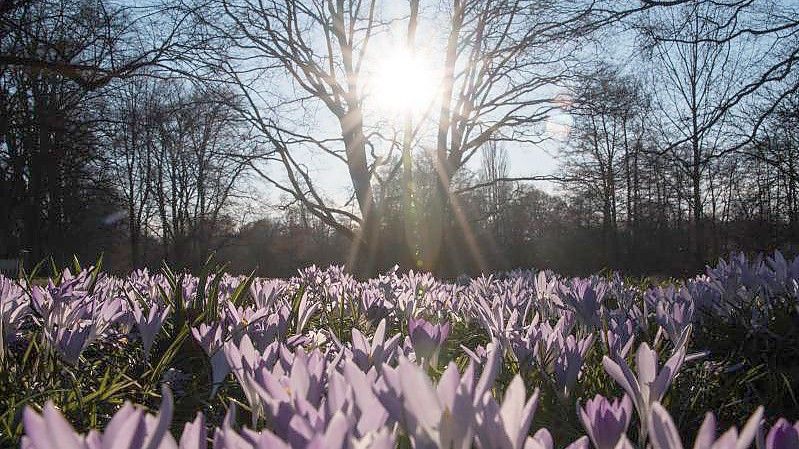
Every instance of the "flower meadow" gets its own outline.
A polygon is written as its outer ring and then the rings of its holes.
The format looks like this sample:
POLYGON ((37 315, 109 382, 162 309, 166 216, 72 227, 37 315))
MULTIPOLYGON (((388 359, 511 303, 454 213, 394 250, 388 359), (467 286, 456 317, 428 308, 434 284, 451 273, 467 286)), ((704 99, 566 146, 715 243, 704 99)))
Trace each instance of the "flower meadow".
POLYGON ((388 449, 392 448, 505 449, 746 449, 799 449, 797 382, 799 375, 799 258, 787 261, 779 252, 753 258, 735 254, 693 279, 652 282, 608 275, 569 279, 547 271, 517 271, 444 283, 425 273, 390 272, 362 282, 340 269, 310 267, 285 280, 230 275, 209 265, 196 276, 164 269, 158 272, 136 271, 123 278, 102 272, 101 266, 53 270, 54 276, 44 282, 32 272, 16 280, 0 278, 0 446, 30 448, 165 448, 388 449))

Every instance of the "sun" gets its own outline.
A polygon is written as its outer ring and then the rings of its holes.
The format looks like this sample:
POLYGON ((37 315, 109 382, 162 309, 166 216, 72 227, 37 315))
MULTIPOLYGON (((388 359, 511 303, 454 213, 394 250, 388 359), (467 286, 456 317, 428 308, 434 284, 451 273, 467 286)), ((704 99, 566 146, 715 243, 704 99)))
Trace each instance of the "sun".
POLYGON ((372 96, 376 106, 383 111, 390 113, 411 113, 415 115, 420 114, 427 110, 436 99, 439 78, 432 66, 423 56, 414 54, 406 50, 390 51, 390 53, 376 62, 377 68, 373 74, 372 85, 372 96))

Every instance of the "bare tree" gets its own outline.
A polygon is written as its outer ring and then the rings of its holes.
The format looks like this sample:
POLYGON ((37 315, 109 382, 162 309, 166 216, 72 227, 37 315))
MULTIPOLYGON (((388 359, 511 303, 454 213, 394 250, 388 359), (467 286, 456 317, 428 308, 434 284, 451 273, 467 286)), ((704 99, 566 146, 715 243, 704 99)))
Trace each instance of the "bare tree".
MULTIPOLYGON (((0 121, 0 162, 3 188, 0 203, 6 218, 3 252, 29 251, 31 257, 38 260, 49 255, 60 256, 85 249, 76 247, 74 236, 83 234, 85 239, 97 236, 95 232, 104 215, 113 212, 115 198, 104 172, 96 133, 99 123, 96 111, 102 101, 98 92, 89 92, 69 78, 51 71, 32 71, 26 66, 0 63, 0 88, 3 106, 0 121)), ((3 9, 0 39, 0 52, 11 51, 15 55, 44 54, 42 42, 57 43, 62 52, 71 53, 85 47, 87 38, 65 23, 72 12, 66 3, 21 2, 12 9, 3 9), (6 21, 22 18, 24 27, 8 27, 6 21)))
POLYGON ((564 157, 562 163, 573 187, 584 191, 587 196, 597 196, 602 217, 604 248, 611 262, 619 258, 619 223, 623 220, 631 222, 636 213, 635 208, 638 201, 640 182, 640 155, 641 143, 647 129, 640 123, 647 118, 647 99, 637 79, 632 76, 619 74, 619 68, 602 63, 595 72, 586 75, 574 86, 568 111, 573 120, 570 145, 562 150, 564 157))
POLYGON ((51 0, 4 0, 0 7, 0 67, 16 67, 31 73, 44 72, 70 80, 85 89, 99 89, 113 80, 133 76, 143 69, 175 69, 182 59, 181 55, 187 47, 195 45, 185 11, 180 13, 168 3, 131 4, 125 5, 106 2, 51 0))
POLYGON ((379 228, 372 190, 372 179, 381 158, 372 151, 365 131, 363 107, 363 85, 364 59, 377 26, 376 1, 365 2, 356 0, 274 1, 222 0, 214 4, 224 20, 206 25, 232 49, 217 63, 225 81, 237 85, 247 102, 239 110, 261 133, 262 137, 274 148, 268 159, 283 166, 283 176, 277 177, 259 169, 263 178, 275 187, 291 195, 321 220, 353 240, 359 252, 373 250, 379 228), (320 151, 334 162, 343 163, 348 173, 359 213, 353 213, 325 198, 297 151, 320 151), (325 137, 318 120, 308 125, 308 112, 321 106, 326 120, 338 129, 325 137), (286 95, 264 91, 265 83, 273 82, 286 86, 286 95), (278 114, 267 114, 265 108, 273 108, 278 114))
POLYGON ((508 158, 507 150, 500 142, 492 141, 484 145, 481 157, 480 181, 488 184, 484 190, 485 202, 487 207, 485 212, 492 226, 492 234, 498 244, 507 243, 509 236, 508 224, 509 220, 507 207, 512 195, 512 184, 499 182, 496 180, 509 177, 508 158))
POLYGON ((353 240, 369 254, 376 251, 380 204, 374 194, 374 185, 389 181, 380 174, 391 177, 404 173, 407 209, 412 208, 412 159, 422 148, 413 144, 428 135, 434 138, 433 160, 441 181, 436 188, 439 207, 426 227, 437 228, 440 239, 452 199, 450 184, 454 176, 489 140, 534 144, 542 142, 541 124, 555 107, 553 86, 566 77, 566 67, 585 28, 591 6, 530 0, 493 2, 462 0, 425 10, 411 0, 407 15, 387 16, 385 2, 348 0, 276 1, 221 0, 214 3, 217 13, 203 14, 227 20, 205 23, 209 31, 224 42, 228 51, 215 62, 225 82, 236 84, 248 100, 241 112, 275 149, 266 159, 283 166, 281 177, 262 169, 262 176, 275 187, 292 195, 319 218, 353 240), (404 44, 412 53, 424 44, 414 38, 420 24, 439 32, 445 44, 437 63, 441 68, 438 96, 421 117, 404 116, 397 139, 383 134, 387 127, 380 127, 363 114, 370 100, 366 91, 368 65, 376 60, 371 45, 389 30, 391 23, 405 23, 408 31, 404 44), (300 153, 316 153, 345 166, 358 208, 354 212, 325 196, 300 153), (396 149, 402 150, 399 167, 381 171, 396 149))
MULTIPOLYGON (((568 78, 574 52, 591 27, 592 4, 536 1, 495 2, 454 0, 449 7, 448 35, 445 48, 438 115, 435 119, 436 136, 435 159, 440 181, 437 194, 446 221, 451 207, 455 218, 459 215, 457 201, 450 191, 450 184, 454 174, 470 161, 483 145, 492 140, 513 142, 517 145, 536 146, 547 138, 541 126, 559 106, 557 99, 558 89, 568 78)), ((455 249, 463 245, 448 245, 446 252, 457 258, 463 257, 455 249)), ((472 247, 471 258, 479 256, 472 247)))
POLYGON ((155 214, 153 195, 153 180, 159 123, 156 122, 164 100, 162 96, 166 93, 160 83, 149 78, 133 78, 111 93, 107 110, 106 124, 103 128, 105 138, 108 143, 108 154, 109 170, 114 174, 115 186, 120 193, 127 217, 128 235, 130 250, 130 262, 133 267, 140 267, 145 258, 142 245, 155 214))
POLYGON ((676 160, 690 181, 691 191, 692 235, 692 248, 697 265, 702 266, 705 258, 705 185, 710 165, 729 152, 736 144, 729 139, 734 111, 730 105, 739 93, 737 87, 742 81, 749 66, 750 49, 743 43, 722 39, 724 33, 716 25, 723 17, 723 11, 714 5, 702 2, 692 2, 666 9, 650 16, 650 28, 662 33, 677 35, 678 39, 656 39, 652 52, 656 69, 653 75, 659 87, 656 102, 661 111, 664 146, 660 151, 676 160))
POLYGON ((236 118, 231 115, 228 105, 236 102, 230 97, 224 103, 214 99, 229 94, 191 89, 177 83, 159 91, 162 98, 149 122, 157 125, 150 136, 152 140, 137 150, 150 162, 146 176, 148 197, 152 199, 157 221, 149 224, 160 234, 166 257, 175 263, 188 263, 195 267, 201 265, 220 237, 224 235, 230 222, 225 215, 245 182, 249 161, 245 155, 253 151, 253 145, 246 139, 246 129, 236 125, 236 118))

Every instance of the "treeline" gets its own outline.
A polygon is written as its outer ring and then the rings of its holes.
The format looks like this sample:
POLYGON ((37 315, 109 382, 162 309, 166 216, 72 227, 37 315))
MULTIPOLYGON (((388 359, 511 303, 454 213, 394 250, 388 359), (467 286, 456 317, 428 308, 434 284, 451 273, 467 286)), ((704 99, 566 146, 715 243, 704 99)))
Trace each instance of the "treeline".
POLYGON ((92 259, 103 253, 111 270, 168 263, 197 269, 212 253, 235 271, 287 276, 302 265, 342 263, 365 275, 392 267, 428 269, 445 276, 522 267, 552 268, 562 273, 585 273, 608 267, 632 273, 673 274, 696 271, 704 262, 733 251, 796 250, 799 238, 799 10, 790 2, 709 1, 625 2, 451 0, 450 4, 410 0, 406 3, 356 0, 163 2, 129 5, 103 1, 5 0, 0 7, 0 258, 23 258, 28 264, 48 257, 92 259), (379 65, 381 51, 374 42, 390 42, 400 29, 399 46, 437 57, 439 90, 423 112, 387 116, 376 111, 369 67, 379 65), (544 149, 559 160, 557 173, 544 173, 537 167, 513 167, 517 152, 544 149))

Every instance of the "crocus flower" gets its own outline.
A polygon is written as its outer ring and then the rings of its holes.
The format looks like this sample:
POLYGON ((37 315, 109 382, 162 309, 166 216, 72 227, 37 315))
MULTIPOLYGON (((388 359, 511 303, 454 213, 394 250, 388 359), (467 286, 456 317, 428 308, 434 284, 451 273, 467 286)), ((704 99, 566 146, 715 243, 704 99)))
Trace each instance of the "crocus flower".
POLYGON ((507 331, 503 339, 521 367, 530 362, 534 354, 535 345, 540 335, 540 331, 538 327, 538 316, 537 314, 532 323, 523 329, 507 331))
POLYGON ((478 410, 476 439, 482 449, 502 448, 507 449, 519 449, 535 447, 552 448, 552 439, 547 430, 542 430, 533 437, 527 437, 529 429, 538 400, 538 390, 536 389, 530 398, 526 400, 526 390, 520 376, 517 374, 507 388, 501 407, 490 394, 484 394, 480 400, 478 410))
POLYGON ((271 310, 285 290, 286 286, 284 283, 278 280, 265 280, 255 279, 250 286, 250 294, 254 301, 258 309, 262 309, 271 310))
POLYGON ((52 448, 81 449, 88 448, 85 437, 78 435, 72 427, 55 407, 52 402, 49 401, 45 404, 41 416, 30 408, 26 408, 23 419, 26 434, 22 438, 21 447, 25 449, 48 449, 52 448))
POLYGON ((305 327, 321 304, 319 301, 313 301, 309 300, 308 290, 305 290, 303 293, 298 305, 294 322, 295 325, 293 330, 296 335, 301 335, 303 332, 305 327))
POLYGON ((432 323, 422 318, 411 318, 409 321, 409 334, 411 343, 417 356, 426 360, 430 360, 435 359, 441 347, 448 337, 450 332, 451 328, 449 323, 439 324, 432 323))
POLYGON ((239 433, 234 427, 236 416, 236 408, 234 402, 229 409, 224 419, 222 427, 215 428, 213 442, 213 449, 259 449, 263 448, 278 449, 291 449, 288 444, 267 430, 257 432, 247 429, 243 429, 239 433))
POLYGON ((416 447, 449 447, 455 449, 466 449, 470 446, 474 429, 474 398, 471 394, 468 375, 462 379, 455 365, 450 363, 441 378, 437 387, 433 386, 426 373, 416 365, 401 358, 396 372, 401 390, 401 399, 404 411, 404 425, 416 447))
POLYGON ((764 442, 758 440, 758 449, 788 449, 799 448, 799 420, 791 426, 790 422, 781 417, 770 429, 766 437, 764 442))
POLYGON ((671 383, 676 376, 685 359, 685 347, 681 345, 658 373, 658 360, 657 353, 649 347, 645 342, 639 346, 636 356, 636 368, 638 374, 637 378, 625 361, 621 358, 617 362, 607 356, 603 356, 603 365, 606 371, 627 393, 632 399, 638 413, 641 426, 640 431, 642 437, 647 433, 646 421, 653 403, 658 402, 662 399, 671 383))
POLYGON ((220 385, 231 370, 226 358, 225 353, 222 349, 223 342, 221 324, 217 323, 210 325, 203 323, 197 327, 190 329, 194 338, 210 359, 212 370, 212 385, 211 398, 213 396, 220 385))
POLYGON ((18 286, 10 279, 0 275, 0 359, 2 359, 4 344, 9 338, 15 334, 26 314, 29 310, 28 300, 23 289, 18 286))
POLYGON ((684 288, 677 290, 673 287, 669 287, 665 289, 660 288, 652 290, 650 294, 655 305, 656 314, 655 318, 657 322, 670 341, 674 342, 678 342, 683 335, 687 327, 691 325, 694 313, 694 302, 688 289, 684 288))
POLYGON ((595 281, 591 279, 583 279, 575 278, 570 285, 561 284, 560 290, 562 302, 571 307, 576 313, 580 321, 585 325, 592 328, 596 328, 600 326, 600 317, 602 302, 607 290, 606 284, 599 281, 595 281))
POLYGON ((81 354, 96 338, 97 334, 95 325, 90 322, 83 321, 75 323, 68 327, 64 326, 56 329, 51 341, 53 347, 59 355, 62 360, 71 365, 76 365, 81 354))
POLYGON ((373 388, 377 379, 377 371, 373 369, 366 373, 351 361, 346 359, 343 363, 342 374, 334 370, 329 377, 327 399, 325 403, 327 410, 326 415, 330 415, 331 411, 340 410, 348 410, 347 417, 354 422, 353 430, 354 436, 361 438, 384 429, 391 420, 389 413, 380 402, 373 388))
POLYGON ((90 345, 97 337, 97 322, 83 317, 88 315, 89 301, 58 302, 47 313, 42 325, 45 337, 62 360, 71 365, 75 365, 84 349, 90 345))
POLYGON ((280 358, 280 347, 277 341, 261 352, 256 349, 252 343, 248 335, 244 334, 239 345, 231 341, 226 342, 223 346, 223 351, 228 365, 238 381, 253 412, 253 424, 255 424, 260 417, 262 409, 261 401, 259 396, 252 384, 254 376, 255 370, 262 366, 273 366, 280 358))
POLYGON ((274 311, 270 313, 265 318, 250 324, 247 328, 247 332, 253 340, 253 343, 259 348, 264 348, 270 344, 286 335, 288 327, 288 323, 291 313, 290 309, 286 305, 282 305, 274 311))
POLYGON ((266 309, 260 309, 256 310, 251 307, 237 307, 230 302, 226 302, 222 312, 222 320, 225 326, 229 331, 234 341, 238 342, 245 333, 249 333, 250 327, 257 323, 266 317, 270 312, 266 309))
MULTIPOLYGON (((158 414, 154 416, 147 413, 142 409, 127 402, 115 413, 103 432, 93 431, 85 436, 78 434, 55 407, 52 402, 47 401, 41 416, 29 407, 25 410, 23 418, 25 433, 21 443, 22 449, 50 449, 54 448, 73 449, 138 449, 143 448, 164 449, 179 448, 169 431, 173 409, 173 399, 169 389, 165 387, 162 391, 162 401, 158 414)), ((194 437, 186 437, 186 446, 181 445, 179 449, 193 449, 199 447, 191 444, 194 437)))
POLYGON ((545 304, 551 303, 554 299, 558 299, 556 292, 558 290, 559 282, 556 276, 551 271, 543 270, 537 273, 533 279, 533 290, 538 303, 545 304))
POLYGON ((274 366, 262 365, 255 369, 253 375, 247 374, 247 381, 258 397, 258 401, 273 425, 275 433, 288 441, 299 438, 311 439, 315 426, 310 424, 306 426, 294 421, 295 415, 304 414, 307 422, 321 420, 319 424, 326 422, 320 412, 320 407, 326 394, 325 383, 326 361, 323 355, 317 349, 307 355, 300 347, 296 353, 288 371, 278 364, 274 366), (309 414, 313 417, 308 419, 309 414))
POLYGON ((155 338, 160 331, 165 321, 171 310, 171 306, 167 306, 163 307, 156 303, 151 304, 147 313, 142 310, 138 302, 133 302, 132 312, 142 343, 144 349, 145 361, 149 358, 150 351, 155 338))
MULTIPOLYGON (((512 334, 518 334, 521 328, 525 327, 523 321, 523 317, 527 316, 527 310, 521 310, 517 309, 510 299, 508 294, 504 292, 494 292, 489 290, 489 286, 484 286, 486 292, 481 294, 470 300, 469 304, 471 313, 476 314, 482 325, 489 333, 493 338, 497 338, 504 344, 506 339, 512 334)), ((532 304, 531 300, 526 303, 529 308, 532 304)), ((534 320, 538 320, 537 315, 534 320)))
POLYGON ((617 314, 611 316, 608 322, 608 329, 602 332, 603 339, 609 351, 609 356, 614 359, 626 357, 630 350, 635 340, 635 325, 632 319, 628 318, 625 314, 617 314))
POLYGON ((387 294, 385 289, 375 288, 364 289, 359 296, 358 306, 368 319, 373 322, 386 318, 391 312, 390 306, 386 296, 390 295, 393 291, 387 294))
POLYGON ((558 393, 564 397, 568 397, 571 390, 579 377, 587 351, 589 350, 594 340, 594 334, 591 334, 581 340, 577 341, 573 335, 569 335, 565 338, 558 338, 559 346, 558 354, 554 364, 554 371, 556 384, 558 388, 558 393))
POLYGON ((594 398, 587 401, 584 408, 578 408, 578 413, 581 421, 596 449, 614 449, 627 430, 632 416, 632 403, 626 394, 621 400, 610 401, 604 397, 597 394, 594 398))
POLYGON ((380 321, 370 342, 358 329, 352 328, 352 360, 364 371, 368 371, 371 366, 379 366, 391 360, 395 357, 401 335, 398 334, 386 340, 386 321, 384 319, 380 321))
POLYGON ((535 361, 542 373, 548 376, 550 381, 555 385, 558 395, 562 398, 567 398, 580 375, 585 356, 593 343, 595 334, 590 334, 578 341, 575 336, 568 333, 573 323, 570 318, 562 317, 554 327, 545 322, 540 323, 531 334, 534 344, 535 361))
POLYGON ((216 429, 214 433, 213 445, 214 449, 348 449, 392 449, 396 447, 394 434, 387 429, 371 433, 361 438, 354 437, 351 433, 351 424, 342 412, 335 412, 327 425, 313 429, 310 441, 293 439, 285 440, 267 430, 255 431, 245 428, 238 431, 234 428, 235 418, 235 407, 231 407, 224 420, 222 427, 216 429))
POLYGON ((384 364, 382 371, 382 375, 374 385, 377 396, 394 421, 399 423, 411 439, 413 446, 420 448, 436 448, 467 449, 471 446, 476 424, 476 412, 484 395, 493 385, 499 366, 499 351, 492 342, 492 349, 488 351, 488 359, 479 378, 475 380, 475 366, 472 362, 461 376, 455 364, 450 362, 435 387, 423 368, 400 356, 396 370, 384 364))
MULTIPOLYGON (((731 428, 717 439, 716 434, 716 420, 712 413, 707 414, 697 434, 693 449, 747 449, 755 438, 763 413, 763 408, 759 407, 749 419, 739 433, 735 426, 731 428)), ((653 449, 684 449, 680 438, 679 433, 670 415, 659 402, 654 402, 651 408, 651 416, 648 421, 649 433, 653 449)))
POLYGON ((105 299, 81 293, 77 290, 70 290, 69 295, 53 296, 47 291, 39 290, 41 294, 36 308, 45 337, 50 345, 63 360, 72 365, 76 364, 81 353, 123 315, 122 306, 122 301, 118 299, 105 299))
POLYGON ((380 403, 372 389, 377 373, 373 369, 368 375, 362 371, 350 360, 344 360, 341 372, 328 368, 321 353, 317 350, 307 355, 299 349, 288 373, 278 366, 273 370, 263 367, 257 370, 253 384, 261 399, 275 435, 288 443, 292 448, 301 449, 312 447, 337 448, 354 442, 369 445, 385 439, 389 414, 380 403))

